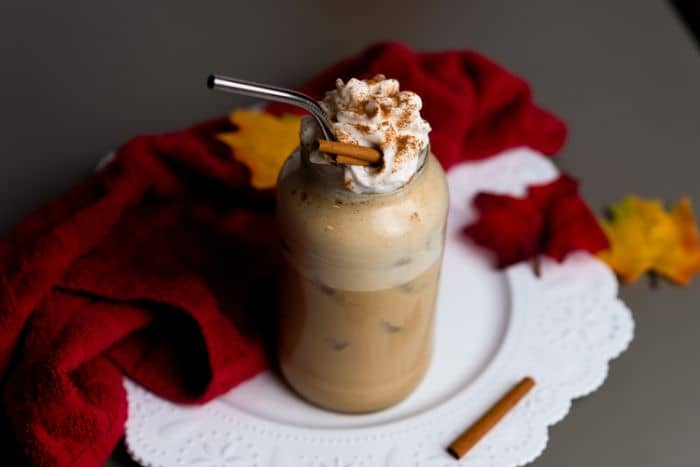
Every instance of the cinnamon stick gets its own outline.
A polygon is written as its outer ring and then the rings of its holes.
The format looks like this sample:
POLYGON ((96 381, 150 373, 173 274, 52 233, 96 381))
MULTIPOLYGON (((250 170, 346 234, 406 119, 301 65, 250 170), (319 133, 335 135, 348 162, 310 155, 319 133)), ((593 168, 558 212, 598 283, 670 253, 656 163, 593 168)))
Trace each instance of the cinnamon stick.
POLYGON ((335 156, 335 162, 338 164, 361 165, 359 166, 370 166, 373 164, 365 160, 355 158, 355 157, 340 155, 335 156))
MULTIPOLYGON (((323 152, 337 155, 336 160, 338 163, 337 158, 343 156, 358 160, 367 162, 371 165, 380 162, 382 157, 381 153, 375 149, 367 147, 334 141, 319 139, 318 142, 318 149, 323 152)), ((345 162, 349 164, 353 162, 345 162)))
POLYGON ((459 460, 463 457, 500 421, 535 385, 535 381, 530 377, 525 377, 485 413, 477 422, 472 425, 455 440, 450 445, 447 450, 453 457, 459 460))

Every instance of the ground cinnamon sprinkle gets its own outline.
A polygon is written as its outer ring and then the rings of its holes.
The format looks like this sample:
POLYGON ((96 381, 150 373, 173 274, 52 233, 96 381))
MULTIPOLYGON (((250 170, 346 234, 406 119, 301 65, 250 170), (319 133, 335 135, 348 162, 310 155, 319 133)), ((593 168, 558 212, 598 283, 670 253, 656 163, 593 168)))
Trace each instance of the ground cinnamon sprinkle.
POLYGON ((403 135, 397 138, 397 156, 401 155, 402 156, 416 152, 420 151, 420 146, 419 142, 416 138, 411 135, 403 135))
POLYGON ((336 129, 336 136, 339 142, 340 141, 345 143, 354 144, 358 144, 358 141, 348 133, 344 131, 336 129))
POLYGON ((398 128, 402 129, 407 127, 410 124, 411 120, 412 111, 409 109, 405 109, 402 113, 397 124, 398 128))
POLYGON ((379 107, 376 105, 371 105, 367 104, 365 107, 366 116, 370 119, 374 118, 377 114, 379 111, 379 107))
POLYGON ((356 124, 355 127, 357 129, 361 132, 367 134, 368 134, 371 132, 371 128, 367 125, 360 124, 356 124))
POLYGON ((362 103, 358 103, 348 108, 347 110, 351 112, 362 116, 366 116, 366 109, 364 104, 362 103))
POLYGON ((395 162, 394 171, 395 172, 400 164, 401 164, 403 159, 407 157, 420 151, 420 143, 414 136, 410 135, 400 135, 396 140, 397 146, 396 153, 394 159, 395 162))

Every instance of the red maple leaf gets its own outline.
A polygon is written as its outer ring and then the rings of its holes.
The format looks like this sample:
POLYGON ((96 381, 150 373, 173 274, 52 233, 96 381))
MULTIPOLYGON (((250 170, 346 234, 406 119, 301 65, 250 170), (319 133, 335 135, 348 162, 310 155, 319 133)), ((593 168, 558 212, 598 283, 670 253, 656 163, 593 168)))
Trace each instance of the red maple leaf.
POLYGON ((578 182, 566 174, 547 184, 530 186, 525 198, 487 193, 478 193, 473 202, 479 213, 478 220, 464 229, 465 234, 477 244, 490 250, 495 254, 497 267, 503 268, 519 262, 533 258, 543 253, 561 262, 571 251, 582 250, 595 253, 608 247, 608 241, 597 220, 578 193, 578 182))

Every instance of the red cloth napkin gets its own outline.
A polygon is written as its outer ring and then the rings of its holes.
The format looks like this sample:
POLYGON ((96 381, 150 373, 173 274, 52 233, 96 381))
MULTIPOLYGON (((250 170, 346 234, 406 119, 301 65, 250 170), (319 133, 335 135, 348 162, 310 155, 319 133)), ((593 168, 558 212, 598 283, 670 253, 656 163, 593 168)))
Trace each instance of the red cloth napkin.
MULTIPOLYGON (((227 148, 215 140, 216 133, 231 130, 224 118, 171 134, 137 137, 121 148, 110 164, 22 221, 0 243, 0 383, 2 391, 1 440, 4 458, 11 466, 24 462, 45 466, 98 466, 104 462, 123 433, 127 407, 121 374, 125 374, 159 395, 178 402, 201 403, 223 393, 266 367, 263 348, 269 333, 274 305, 274 274, 277 262, 272 193, 250 189, 247 169, 232 159, 227 148), (20 455, 8 462, 9 447, 19 447, 20 455)), ((417 54, 397 43, 376 44, 361 55, 341 62, 300 88, 317 97, 332 85, 335 77, 368 76, 381 72, 401 80, 403 87, 422 94, 425 118, 431 121, 433 149, 447 167, 461 160, 486 157, 511 146, 528 145, 552 155, 563 143, 566 130, 561 122, 532 103, 527 84, 473 51, 417 54)))

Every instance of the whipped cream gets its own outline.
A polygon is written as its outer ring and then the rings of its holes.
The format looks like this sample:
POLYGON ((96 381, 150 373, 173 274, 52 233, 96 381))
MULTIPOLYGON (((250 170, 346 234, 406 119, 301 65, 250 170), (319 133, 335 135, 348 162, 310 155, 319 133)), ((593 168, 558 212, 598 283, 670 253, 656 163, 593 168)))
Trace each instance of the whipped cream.
MULTIPOLYGON (((346 188, 357 193, 387 193, 399 189, 410 181, 419 169, 426 149, 429 143, 428 133, 432 130, 430 126, 421 116, 422 100, 417 94, 409 91, 400 91, 399 81, 392 79, 387 79, 381 74, 369 80, 350 79, 346 84, 338 78, 335 90, 327 92, 321 104, 333 125, 336 137, 341 142, 377 148, 383 153, 383 164, 378 167, 369 167, 354 165, 344 165, 344 179, 346 188)), ((311 161, 319 161, 317 154, 311 161)))

